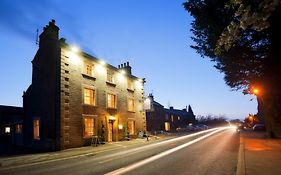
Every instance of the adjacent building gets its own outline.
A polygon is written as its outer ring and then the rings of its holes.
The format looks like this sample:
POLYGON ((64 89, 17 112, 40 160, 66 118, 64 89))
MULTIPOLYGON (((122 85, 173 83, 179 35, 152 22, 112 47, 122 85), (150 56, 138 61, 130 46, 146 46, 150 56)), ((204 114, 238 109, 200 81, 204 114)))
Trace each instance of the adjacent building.
POLYGON ((7 143, 15 145, 22 146, 23 144, 23 109, 22 107, 6 106, 0 105, 0 142, 3 143, 7 143))
POLYGON ((144 78, 140 78, 132 75, 131 67, 128 62, 122 64, 116 67, 106 63, 101 60, 82 51, 77 48, 66 43, 64 38, 59 39, 59 28, 53 19, 43 30, 39 37, 39 48, 32 62, 32 83, 23 95, 24 121, 25 130, 24 131, 25 145, 34 149, 55 150, 59 150, 74 147, 78 147, 90 144, 93 136, 98 136, 99 139, 108 142, 122 140, 129 137, 134 138, 141 131, 146 131, 146 123, 145 112, 143 108, 144 100, 144 78))
POLYGON ((149 95, 145 101, 146 111, 146 115, 147 131, 170 131, 172 132, 177 131, 178 128, 183 128, 189 125, 190 124, 194 124, 195 122, 195 116, 190 106, 183 109, 175 109, 172 107, 168 108, 164 108, 164 106, 154 100, 154 96, 150 93, 149 95))

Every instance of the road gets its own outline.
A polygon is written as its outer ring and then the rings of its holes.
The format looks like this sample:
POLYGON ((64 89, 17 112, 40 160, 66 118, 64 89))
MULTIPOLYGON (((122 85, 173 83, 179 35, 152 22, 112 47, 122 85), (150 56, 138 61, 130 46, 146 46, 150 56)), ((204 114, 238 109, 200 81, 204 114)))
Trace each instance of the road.
POLYGON ((117 150, 109 150, 104 152, 89 154, 71 159, 61 160, 56 160, 23 166, 13 167, 0 169, 0 174, 24 174, 29 175, 38 174, 42 175, 47 174, 101 174, 168 174, 194 174, 198 175, 203 174, 215 174, 232 175, 236 172, 239 144, 239 136, 234 129, 226 129, 220 130, 214 129, 203 133, 193 134, 142 146, 135 146, 121 147, 117 150))

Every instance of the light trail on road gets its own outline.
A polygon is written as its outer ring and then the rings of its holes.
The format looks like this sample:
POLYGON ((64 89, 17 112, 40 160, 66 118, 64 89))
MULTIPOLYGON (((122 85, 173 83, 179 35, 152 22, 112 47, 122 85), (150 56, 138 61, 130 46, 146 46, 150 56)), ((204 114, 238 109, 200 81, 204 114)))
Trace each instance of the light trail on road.
MULTIPOLYGON (((212 132, 209 131, 211 130, 208 130, 210 133, 190 141, 186 143, 176 147, 163 152, 156 155, 140 161, 130 165, 116 170, 108 173, 105 175, 118 175, 126 173, 132 170, 140 167, 151 162, 161 158, 170 154, 174 152, 189 146, 193 144, 209 137, 216 133, 217 133, 223 130, 232 128, 234 127, 225 127, 221 128, 217 128, 211 129, 212 132)), ((198 133, 194 133, 189 135, 173 139, 165 141, 163 142, 170 142, 194 136, 194 135, 198 135, 198 133)), ((207 131, 203 131, 200 133, 204 133, 207 131)))

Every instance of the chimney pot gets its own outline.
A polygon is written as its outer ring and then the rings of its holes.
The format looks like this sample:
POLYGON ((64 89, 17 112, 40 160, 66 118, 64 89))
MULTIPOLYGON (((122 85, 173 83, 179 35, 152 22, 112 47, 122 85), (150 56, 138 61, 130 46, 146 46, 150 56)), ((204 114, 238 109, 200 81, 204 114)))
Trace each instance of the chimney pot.
POLYGON ((129 66, 129 62, 127 62, 127 66, 129 66))

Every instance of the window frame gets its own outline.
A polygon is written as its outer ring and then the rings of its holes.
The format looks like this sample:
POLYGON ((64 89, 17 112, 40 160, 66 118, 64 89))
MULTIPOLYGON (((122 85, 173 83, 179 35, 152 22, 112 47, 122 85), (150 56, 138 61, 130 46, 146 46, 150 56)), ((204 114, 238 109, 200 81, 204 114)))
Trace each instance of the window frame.
POLYGON ((130 120, 127 122, 128 130, 129 135, 135 135, 136 133, 136 121, 134 120, 130 120), (130 126, 131 121, 133 125, 133 129, 131 129, 131 124, 130 126), (131 132, 132 131, 134 132, 131 132))
POLYGON ((117 94, 111 92, 107 92, 106 95, 106 108, 111 109, 117 109, 117 94), (114 107, 109 106, 109 102, 108 95, 113 95, 114 97, 114 103, 115 101, 114 107))
POLYGON ((95 116, 91 115, 83 115, 82 122, 83 128, 82 126, 83 131, 82 129, 83 138, 92 138, 93 135, 95 135, 95 125, 96 121, 95 120, 95 116), (85 122, 87 119, 91 119, 92 121, 92 125, 88 127, 90 127, 92 126, 92 132, 91 130, 92 134, 90 135, 86 135, 86 128, 90 129, 87 127, 86 126, 85 122))
POLYGON ((95 73, 94 75, 94 64, 90 63, 91 62, 84 61, 83 71, 83 75, 84 74, 87 76, 94 77, 95 73), (91 68, 91 72, 89 75, 88 70, 88 68, 87 70, 88 66, 91 68))
MULTIPOLYGON (((96 88, 84 85, 82 87, 82 104, 85 105, 92 106, 96 106, 97 91, 97 90, 96 88), (85 103, 85 89, 93 91, 93 96, 92 105, 91 103, 87 104, 89 103, 85 103)), ((90 100, 91 102, 91 99, 90 100)))
POLYGON ((107 69, 106 76, 106 82, 113 84, 115 84, 115 80, 114 71, 109 69, 107 69), (112 75, 110 77, 112 78, 110 79, 109 80, 109 75, 112 75))
POLYGON ((133 80, 129 78, 127 80, 127 89, 133 91, 135 90, 134 80, 133 80))
POLYGON ((130 112, 135 112, 135 99, 131 97, 128 97, 127 100, 127 110, 130 112), (132 110, 130 107, 130 100, 132 100, 133 104, 132 102, 133 105, 132 110))
POLYGON ((23 124, 21 123, 16 123, 15 126, 15 133, 18 134, 22 134, 23 132, 23 124))

